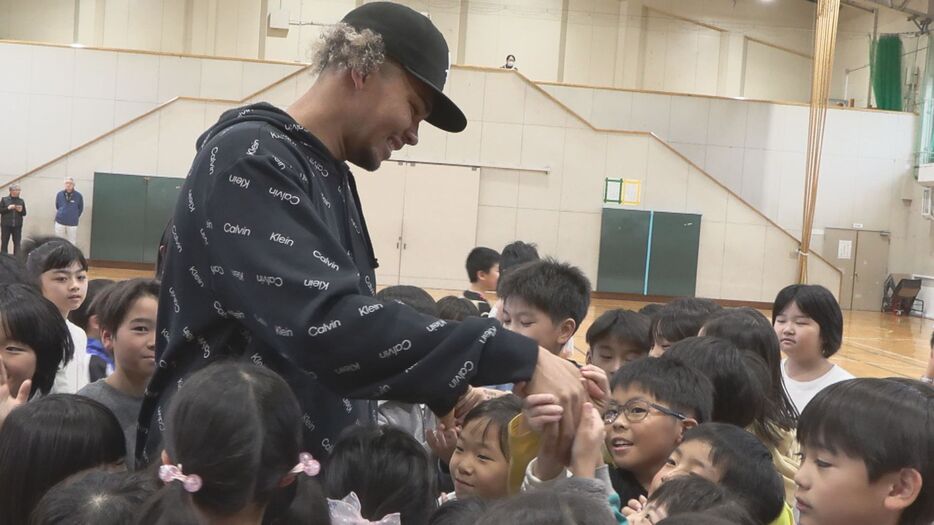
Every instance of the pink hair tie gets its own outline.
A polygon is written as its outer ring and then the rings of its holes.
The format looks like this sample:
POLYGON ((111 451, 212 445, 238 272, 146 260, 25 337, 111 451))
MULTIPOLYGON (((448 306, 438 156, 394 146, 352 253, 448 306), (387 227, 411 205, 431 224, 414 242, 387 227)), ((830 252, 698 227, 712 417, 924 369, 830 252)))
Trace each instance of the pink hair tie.
POLYGON ((313 477, 319 474, 320 470, 320 463, 312 457, 311 453, 303 452, 299 456, 299 463, 289 471, 291 473, 295 473, 295 474, 304 472, 308 477, 313 477))
POLYGON ((355 492, 351 492, 341 500, 327 498, 332 525, 401 525, 401 516, 398 512, 389 514, 376 521, 371 521, 361 516, 361 504, 355 492))
POLYGON ((197 474, 185 475, 182 471, 182 464, 176 465, 163 465, 159 467, 159 477, 163 482, 167 484, 173 481, 181 481, 185 490, 190 493, 194 493, 202 488, 202 480, 197 474))

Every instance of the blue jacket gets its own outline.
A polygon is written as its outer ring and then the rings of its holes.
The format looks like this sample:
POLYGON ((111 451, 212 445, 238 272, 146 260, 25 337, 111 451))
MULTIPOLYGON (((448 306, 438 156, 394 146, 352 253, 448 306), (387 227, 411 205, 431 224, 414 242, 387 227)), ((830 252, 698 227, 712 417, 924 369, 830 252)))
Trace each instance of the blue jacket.
POLYGON ((83 198, 80 192, 74 191, 69 194, 63 190, 57 193, 55 204, 56 210, 55 222, 65 226, 77 226, 81 215, 83 211, 83 198))

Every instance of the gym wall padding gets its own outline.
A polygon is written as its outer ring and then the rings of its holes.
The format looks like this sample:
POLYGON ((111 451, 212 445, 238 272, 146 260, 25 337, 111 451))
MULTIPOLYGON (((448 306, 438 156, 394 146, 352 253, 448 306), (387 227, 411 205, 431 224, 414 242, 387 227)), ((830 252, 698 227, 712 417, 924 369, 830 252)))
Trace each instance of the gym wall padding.
POLYGON ((183 179, 105 173, 95 172, 94 182, 90 258, 96 260, 136 263, 156 263, 159 243, 166 225, 174 210, 183 179))
POLYGON ((597 291, 669 296, 691 296, 695 295, 701 218, 699 214, 691 214, 603 208, 597 284, 597 291))

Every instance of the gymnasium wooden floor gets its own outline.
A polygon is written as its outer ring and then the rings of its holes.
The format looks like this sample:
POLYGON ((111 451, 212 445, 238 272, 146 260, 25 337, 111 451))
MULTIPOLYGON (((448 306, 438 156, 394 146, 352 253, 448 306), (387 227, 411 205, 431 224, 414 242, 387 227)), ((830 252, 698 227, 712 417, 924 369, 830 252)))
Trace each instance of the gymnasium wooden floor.
MULTIPOLYGON (((846 311, 844 315, 844 341, 841 350, 831 359, 858 377, 891 377, 896 376, 917 378, 921 376, 927 364, 931 350, 929 344, 931 334, 934 329, 934 321, 915 317, 900 317, 880 312, 846 311)), ((594 319, 608 309, 619 308, 639 309, 647 303, 640 302, 595 299, 592 303, 587 316, 574 339, 578 351, 574 358, 582 363, 586 349, 584 334, 594 319)), ((152 273, 147 271, 101 268, 91 268, 90 278, 106 278, 118 280, 136 277, 150 277, 152 273)), ((427 290, 437 299, 447 295, 458 295, 460 291, 436 290, 427 290)), ((762 311, 769 318, 770 312, 762 311)))

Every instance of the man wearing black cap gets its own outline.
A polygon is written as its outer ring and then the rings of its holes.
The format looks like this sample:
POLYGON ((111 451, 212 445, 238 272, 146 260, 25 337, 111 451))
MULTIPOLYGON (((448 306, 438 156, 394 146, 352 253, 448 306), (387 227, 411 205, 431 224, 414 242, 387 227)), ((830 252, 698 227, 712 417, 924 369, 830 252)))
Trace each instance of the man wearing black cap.
MULTIPOLYGON (((372 171, 404 145, 416 145, 420 121, 457 133, 466 127, 466 117, 442 92, 449 71, 449 51, 442 35, 427 18, 404 6, 378 1, 356 8, 326 34, 314 62, 320 73, 313 86, 284 112, 264 103, 228 111, 198 141, 198 151, 180 197, 170 229, 158 317, 157 369, 147 391, 140 417, 139 456, 145 465, 159 448, 169 402, 189 374, 222 357, 248 360, 275 370, 290 384, 302 407, 305 445, 315 455, 327 454, 344 426, 373 420, 371 398, 426 403, 438 415, 469 406, 474 396, 466 395, 470 385, 517 383, 522 393, 549 392, 558 395, 571 414, 577 414, 585 396, 576 369, 524 337, 504 330, 496 321, 476 318, 459 324, 433 319, 396 302, 382 303, 374 298, 376 260, 348 162, 372 171)), ((561 423, 564 437, 573 435, 576 415, 561 423)))

